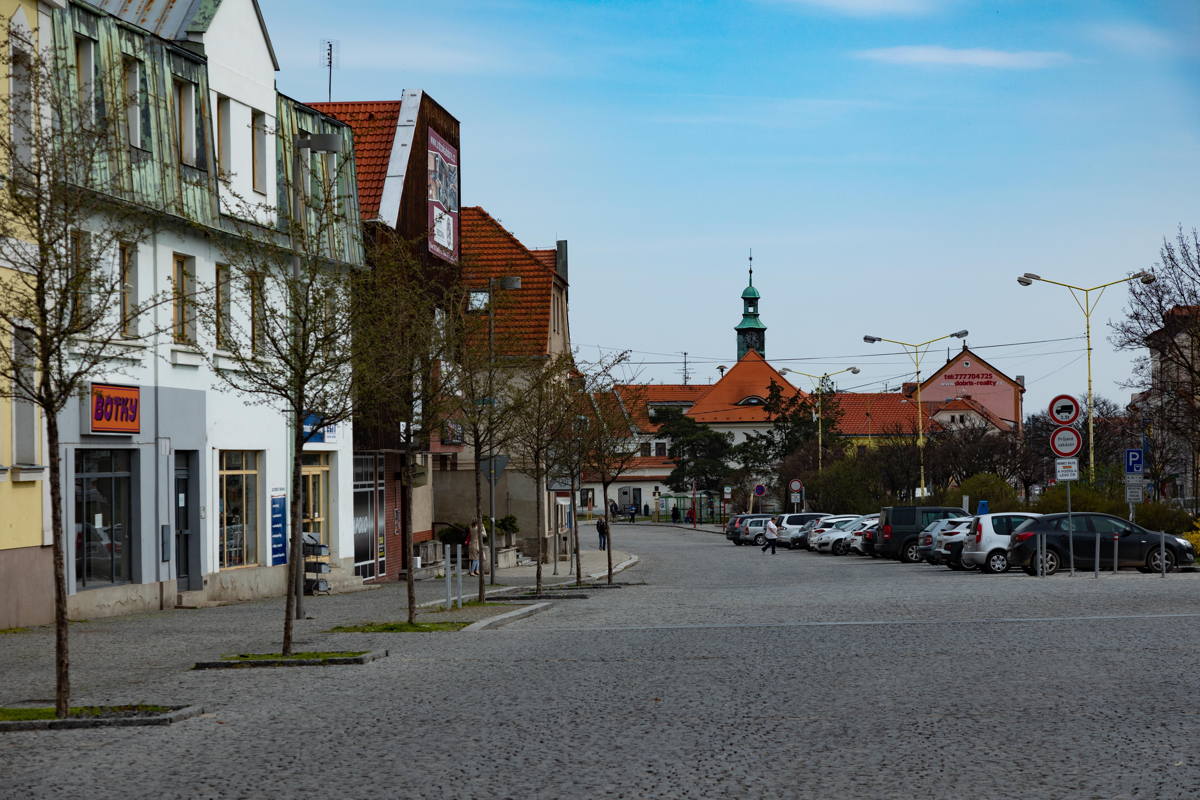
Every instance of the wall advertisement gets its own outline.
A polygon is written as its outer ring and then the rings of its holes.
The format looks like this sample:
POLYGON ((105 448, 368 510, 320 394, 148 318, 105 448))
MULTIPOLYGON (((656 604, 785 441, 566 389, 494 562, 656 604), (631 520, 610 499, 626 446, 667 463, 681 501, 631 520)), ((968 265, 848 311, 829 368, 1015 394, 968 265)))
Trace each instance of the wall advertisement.
POLYGON ((450 262, 457 263, 459 255, 459 178, 458 151, 430 128, 428 132, 428 245, 430 252, 450 262))

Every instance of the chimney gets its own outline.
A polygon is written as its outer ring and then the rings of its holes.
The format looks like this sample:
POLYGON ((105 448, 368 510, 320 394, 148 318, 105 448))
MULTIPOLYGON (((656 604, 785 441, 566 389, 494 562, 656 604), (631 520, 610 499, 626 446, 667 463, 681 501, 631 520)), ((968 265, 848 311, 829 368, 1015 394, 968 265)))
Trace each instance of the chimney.
POLYGON ((556 243, 556 255, 555 266, 557 274, 565 281, 569 283, 568 272, 568 244, 567 240, 558 240, 556 243))
POLYGON ((1015 378, 1016 381, 1020 386, 1025 387, 1025 376, 1021 375, 1017 375, 1015 378))
POLYGON ((906 382, 902 384, 901 393, 905 396, 910 396, 915 393, 917 383, 913 382, 906 382))

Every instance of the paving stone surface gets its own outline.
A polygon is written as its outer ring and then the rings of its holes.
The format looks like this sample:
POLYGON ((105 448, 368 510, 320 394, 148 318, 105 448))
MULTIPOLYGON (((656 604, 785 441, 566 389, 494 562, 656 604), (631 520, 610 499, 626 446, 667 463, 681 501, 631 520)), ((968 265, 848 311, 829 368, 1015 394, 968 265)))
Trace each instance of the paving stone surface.
MULTIPOLYGON (((894 562, 732 546, 713 534, 642 524, 622 531, 621 546, 642 560, 618 579, 631 585, 568 602, 491 632, 371 637, 304 634, 323 649, 387 647, 392 656, 365 666, 197 674, 175 668, 170 653, 236 635, 236 607, 175 615, 176 629, 136 644, 138 658, 161 666, 95 681, 88 702, 203 702, 207 715, 166 729, 11 733, 1 742, 0 785, 14 797, 260 797, 541 798, 1187 798, 1200 796, 1200 760, 1195 758, 1200 657, 1193 642, 1200 619, 1200 574, 1034 579, 1020 573, 990 576, 894 562)), ((30 676, 5 637, 0 643, 0 702, 28 698, 30 676)), ((127 667, 130 660, 109 651, 87 653, 87 625, 76 628, 85 659, 111 656, 127 667)))

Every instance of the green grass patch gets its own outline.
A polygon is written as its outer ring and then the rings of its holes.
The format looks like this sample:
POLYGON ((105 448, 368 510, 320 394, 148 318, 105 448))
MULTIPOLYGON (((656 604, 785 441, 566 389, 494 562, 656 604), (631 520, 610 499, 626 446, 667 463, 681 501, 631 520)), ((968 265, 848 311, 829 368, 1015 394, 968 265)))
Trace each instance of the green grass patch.
MULTIPOLYGON (((84 706, 70 707, 68 713, 69 718, 90 718, 116 716, 138 716, 148 714, 166 713, 172 708, 158 705, 120 705, 118 706, 84 706)), ((23 721, 56 719, 54 707, 36 707, 34 708, 0 708, 0 721, 23 721)))
POLYGON ((328 632, 335 633, 396 633, 419 632, 451 632, 458 631, 470 624, 470 622, 456 621, 410 623, 406 622, 393 622, 363 623, 358 625, 338 626, 333 628, 328 632))
POLYGON ((278 653, 252 653, 221 656, 223 660, 238 661, 277 660, 311 660, 335 658, 350 658, 364 655, 368 651, 309 651, 294 653, 286 656, 278 653))
MULTIPOLYGON (((497 602, 487 601, 481 602, 477 600, 463 601, 463 608, 478 607, 502 607, 510 605, 504 602, 497 602)), ((454 611, 458 606, 452 606, 448 608, 444 604, 436 607, 438 612, 454 611)))
POLYGON ((23 627, 14 627, 10 628, 0 629, 0 635, 25 633, 29 632, 29 628, 23 627))

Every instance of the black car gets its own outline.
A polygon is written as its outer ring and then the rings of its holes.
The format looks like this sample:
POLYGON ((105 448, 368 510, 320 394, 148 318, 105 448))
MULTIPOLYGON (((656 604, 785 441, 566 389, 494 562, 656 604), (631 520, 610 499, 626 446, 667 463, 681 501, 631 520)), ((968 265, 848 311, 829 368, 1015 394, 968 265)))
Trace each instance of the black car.
POLYGON ((922 559, 918 551, 918 536, 929 524, 939 519, 961 516, 965 513, 961 508, 936 506, 895 506, 882 508, 880 516, 878 529, 871 541, 869 554, 873 555, 899 559, 907 563, 917 563, 922 559))
POLYGON ((1162 567, 1160 560, 1160 542, 1163 548, 1167 571, 1196 562, 1193 545, 1185 539, 1168 534, 1148 530, 1121 518, 1101 513, 1051 514, 1028 520, 1013 531, 1008 551, 1010 563, 1021 567, 1028 575, 1036 575, 1037 534, 1045 534, 1044 573, 1050 575, 1067 567, 1073 538, 1075 569, 1094 569, 1097 536, 1100 541, 1099 569, 1113 569, 1114 536, 1119 567, 1133 567, 1146 572, 1159 572, 1162 567))

